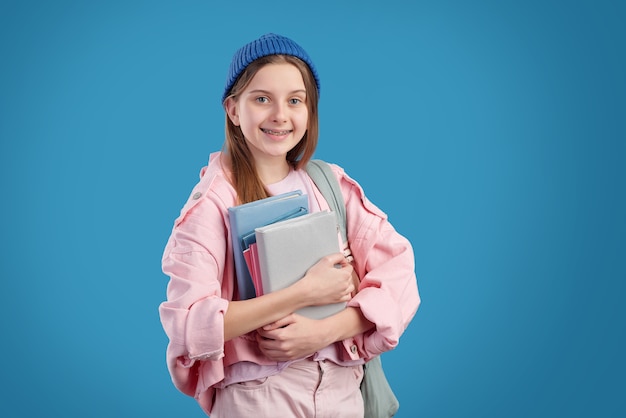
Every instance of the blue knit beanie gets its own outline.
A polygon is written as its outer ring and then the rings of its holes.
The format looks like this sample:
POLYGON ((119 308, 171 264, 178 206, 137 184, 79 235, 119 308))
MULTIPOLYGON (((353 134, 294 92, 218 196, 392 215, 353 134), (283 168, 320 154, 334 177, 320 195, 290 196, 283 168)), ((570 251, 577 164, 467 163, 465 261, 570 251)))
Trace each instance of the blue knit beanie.
POLYGON ((298 58, 305 62, 309 67, 314 77, 319 94, 320 84, 317 72, 312 61, 304 49, 291 39, 277 34, 270 33, 264 35, 240 48, 234 55, 229 68, 227 79, 222 99, 222 103, 227 98, 231 90, 237 79, 249 64, 261 57, 280 54, 293 56, 298 58))

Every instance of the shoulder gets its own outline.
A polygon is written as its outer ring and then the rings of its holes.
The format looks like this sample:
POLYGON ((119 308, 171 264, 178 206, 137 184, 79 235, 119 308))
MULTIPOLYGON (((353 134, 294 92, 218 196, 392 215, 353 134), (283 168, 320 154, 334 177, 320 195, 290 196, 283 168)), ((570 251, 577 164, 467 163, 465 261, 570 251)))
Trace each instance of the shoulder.
POLYGON ((202 207, 208 208, 212 206, 222 211, 235 204, 236 197, 236 193, 228 179, 229 173, 222 163, 222 154, 218 152, 211 154, 208 165, 200 169, 199 180, 192 189, 187 200, 182 208, 179 216, 175 222, 175 226, 179 225, 189 213, 198 210, 202 207))
POLYGON ((384 219, 388 216, 368 199, 363 188, 360 183, 349 175, 342 166, 331 162, 326 162, 330 167, 335 176, 339 182, 346 205, 348 211, 359 207, 364 208, 368 212, 384 219))

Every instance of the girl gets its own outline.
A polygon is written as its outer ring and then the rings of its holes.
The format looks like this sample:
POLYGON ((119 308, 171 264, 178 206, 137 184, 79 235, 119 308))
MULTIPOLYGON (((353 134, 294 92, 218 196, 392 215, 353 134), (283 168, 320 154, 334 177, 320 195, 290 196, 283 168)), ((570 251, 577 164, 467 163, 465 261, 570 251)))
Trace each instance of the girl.
POLYGON ((360 186, 337 165, 330 165, 339 181, 346 206, 348 238, 344 251, 324 258, 311 268, 301 280, 285 289, 247 300, 238 300, 232 249, 229 233, 228 207, 299 189, 308 195, 310 213, 330 208, 303 168, 313 155, 317 144, 319 79, 313 63, 306 52, 292 39, 269 33, 237 50, 231 63, 222 100, 226 115, 226 139, 223 151, 212 154, 174 225, 163 255, 163 272, 170 277, 166 300, 159 306, 161 321, 168 337, 167 364, 174 384, 180 391, 195 398, 206 413, 214 417, 363 417, 363 401, 359 387, 363 374, 363 364, 373 357, 394 348, 416 312, 420 302, 414 270, 414 258, 411 244, 393 229, 384 213, 367 200, 360 186), (302 307, 347 301, 347 308, 329 318, 314 320, 292 313, 302 307))

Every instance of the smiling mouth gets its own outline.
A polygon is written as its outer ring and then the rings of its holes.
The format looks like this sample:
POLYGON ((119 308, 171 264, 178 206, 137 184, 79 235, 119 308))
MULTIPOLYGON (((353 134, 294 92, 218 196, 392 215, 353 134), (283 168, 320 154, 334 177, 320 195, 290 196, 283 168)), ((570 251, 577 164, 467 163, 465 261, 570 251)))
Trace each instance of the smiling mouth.
POLYGON ((264 128, 260 129, 265 133, 271 135, 279 136, 283 136, 288 134, 292 132, 291 130, 283 130, 277 131, 279 130, 263 129, 264 128))

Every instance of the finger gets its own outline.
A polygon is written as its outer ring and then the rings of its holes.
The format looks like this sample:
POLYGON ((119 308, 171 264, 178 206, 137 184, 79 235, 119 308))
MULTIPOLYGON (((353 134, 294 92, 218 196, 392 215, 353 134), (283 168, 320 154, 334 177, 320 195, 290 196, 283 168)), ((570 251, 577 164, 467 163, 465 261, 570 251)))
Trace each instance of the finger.
POLYGON ((258 330, 257 332, 256 339, 260 347, 267 347, 267 345, 272 343, 276 341, 272 336, 271 334, 263 332, 262 330, 258 330))
POLYGON ((325 257, 326 261, 335 266, 339 265, 343 266, 347 261, 345 257, 342 253, 334 253, 325 257))
POLYGON ((261 328, 257 330, 257 341, 260 341, 266 339, 270 339, 271 337, 269 333, 270 331, 266 331, 261 328))
POLYGON ((272 323, 268 324, 263 327, 264 330, 272 330, 285 327, 293 323, 294 319, 292 315, 289 315, 279 320, 272 323))
POLYGON ((350 281, 349 284, 347 291, 349 295, 350 294, 356 290, 356 288, 354 282, 350 281))
POLYGON ((273 330, 277 329, 281 327, 280 322, 281 321, 278 321, 271 323, 264 326, 260 329, 267 331, 273 330))
POLYGON ((343 269, 349 269, 350 272, 352 272, 354 268, 352 264, 349 261, 349 260, 344 257, 340 262, 335 265, 337 267, 343 269))

